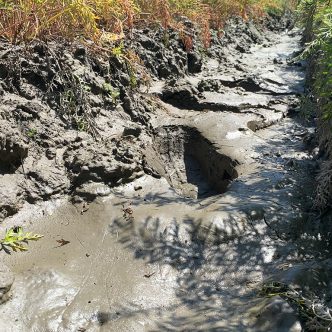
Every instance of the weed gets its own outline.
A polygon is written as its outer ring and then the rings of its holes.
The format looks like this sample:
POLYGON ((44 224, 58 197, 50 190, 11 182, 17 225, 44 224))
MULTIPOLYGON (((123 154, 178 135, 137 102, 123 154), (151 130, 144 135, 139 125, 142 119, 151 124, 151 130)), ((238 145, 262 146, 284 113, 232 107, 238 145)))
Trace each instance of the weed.
POLYGON ((304 28, 304 38, 307 43, 304 51, 301 57, 309 59, 311 74, 311 85, 314 103, 312 109, 313 114, 317 116, 319 125, 321 146, 327 153, 329 160, 321 164, 321 169, 317 179, 317 185, 315 203, 315 208, 322 211, 331 205, 332 185, 331 139, 332 113, 332 8, 330 0, 301 0, 298 9, 298 14, 300 18, 300 22, 304 28))
POLYGON ((323 120, 328 120, 332 119, 332 44, 332 8, 329 0, 302 0, 298 9, 302 19, 302 23, 305 28, 305 39, 308 43, 302 57, 315 57, 315 71, 313 89, 318 102, 318 106, 323 114, 322 117, 323 120))
POLYGON ((244 18, 261 16, 269 8, 284 8, 286 3, 291 3, 295 1, 273 0, 16 0, 8 1, 0 0, 0 28, 3 37, 14 43, 26 42, 37 38, 44 40, 58 38, 72 39, 83 38, 99 43, 121 39, 125 31, 131 31, 136 23, 147 22, 157 22, 166 30, 171 26, 176 27, 178 17, 186 16, 199 26, 204 44, 208 47, 210 36, 210 27, 221 29, 227 19, 232 15, 240 15, 244 18))
POLYGON ((35 138, 37 134, 37 130, 34 128, 30 128, 32 129, 28 129, 27 132, 27 136, 32 139, 33 139, 35 138))
POLYGON ((100 136, 99 135, 93 114, 87 95, 90 90, 89 86, 84 79, 72 72, 70 67, 59 59, 56 54, 52 54, 56 61, 58 70, 56 75, 48 86, 48 92, 51 97, 56 99, 59 115, 65 123, 80 131, 86 131, 96 138, 100 136))
POLYGON ((42 238, 43 236, 44 235, 29 233, 31 232, 24 233, 23 228, 21 227, 15 227, 6 231, 5 237, 4 238, 0 240, 0 250, 3 250, 9 253, 10 248, 11 249, 16 252, 17 251, 27 251, 28 247, 23 244, 28 244, 29 241, 36 241, 42 238))
POLYGON ((300 97, 300 105, 299 114, 304 120, 309 121, 310 121, 315 113, 316 105, 314 96, 311 94, 307 94, 305 95, 300 97))
POLYGON ((119 90, 114 88, 111 84, 107 83, 104 83, 103 88, 104 92, 111 97, 114 104, 116 104, 120 95, 120 94, 119 90))
POLYGON ((120 46, 113 47, 111 51, 112 55, 116 57, 121 59, 122 58, 123 58, 125 54, 124 49, 124 45, 122 41, 119 45, 120 46))
POLYGON ((324 211, 327 207, 331 205, 332 191, 332 164, 331 160, 327 160, 329 161, 324 161, 321 166, 320 171, 317 177, 317 185, 315 198, 314 203, 314 207, 320 211, 324 211))
POLYGON ((137 74, 140 70, 143 74, 144 75, 145 70, 138 55, 133 51, 131 50, 127 50, 126 53, 125 58, 124 56, 127 71, 130 81, 130 87, 133 89, 137 87, 138 85, 137 74))

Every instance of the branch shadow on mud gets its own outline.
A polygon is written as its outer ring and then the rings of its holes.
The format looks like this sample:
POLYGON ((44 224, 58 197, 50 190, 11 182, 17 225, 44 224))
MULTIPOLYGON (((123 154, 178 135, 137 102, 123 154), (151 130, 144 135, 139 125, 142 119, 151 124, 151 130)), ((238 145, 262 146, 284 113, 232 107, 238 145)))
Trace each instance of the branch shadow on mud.
MULTIPOLYGON (((241 318, 251 302, 263 301, 256 297, 262 277, 270 268, 270 263, 266 263, 266 257, 269 246, 267 239, 254 232, 249 232, 236 237, 217 232, 214 226, 207 227, 203 225, 202 220, 186 217, 179 221, 175 219, 167 224, 158 218, 148 217, 141 225, 130 216, 129 218, 117 219, 110 225, 110 231, 126 249, 132 251, 135 259, 142 260, 148 264, 152 264, 156 269, 155 273, 149 277, 159 280, 165 277, 165 287, 169 287, 167 279, 168 272, 163 276, 162 270, 167 271, 175 271, 176 277, 174 289, 176 299, 175 304, 146 308, 136 303, 131 302, 111 305, 117 309, 115 313, 100 312, 98 321, 101 325, 115 319, 149 317, 157 322, 157 329, 150 331, 245 331, 249 328, 251 323, 241 318)), ((234 234, 239 232, 234 229, 234 234)))
POLYGON ((297 255, 304 261, 315 259, 322 260, 330 258, 332 250, 332 231, 331 222, 332 216, 327 213, 326 215, 320 211, 315 210, 314 203, 316 180, 318 169, 317 162, 312 154, 316 143, 312 141, 312 136, 310 133, 310 124, 305 124, 302 119, 298 117, 292 118, 293 124, 286 126, 287 133, 283 126, 277 126, 272 130, 277 134, 271 138, 264 139, 264 144, 258 145, 255 150, 260 154, 264 155, 264 162, 273 166, 272 171, 267 170, 262 173, 263 178, 275 178, 275 182, 274 189, 269 196, 279 199, 279 203, 285 204, 288 199, 289 210, 297 214, 297 218, 289 218, 284 233, 289 240, 293 243, 297 255), (281 196, 289 198, 283 200, 281 196))

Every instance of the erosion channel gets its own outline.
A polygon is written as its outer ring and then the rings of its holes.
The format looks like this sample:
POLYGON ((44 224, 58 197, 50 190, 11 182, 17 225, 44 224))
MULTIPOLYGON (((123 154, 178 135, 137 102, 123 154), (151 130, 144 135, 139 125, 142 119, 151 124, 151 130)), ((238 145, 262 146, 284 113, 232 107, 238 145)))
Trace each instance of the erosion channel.
MULTIPOLYGON (((1 114, 3 162, 1 185, 7 196, 3 199, 4 229, 22 224, 26 230, 45 235, 42 239, 30 245, 27 253, 1 254, 0 289, 0 331, 301 331, 301 322, 294 307, 282 297, 267 298, 261 294, 262 285, 270 280, 307 287, 312 285, 310 267, 303 263, 303 255, 308 253, 309 244, 302 237, 315 167, 309 142, 313 130, 298 114, 299 99, 304 90, 305 64, 295 58, 300 49, 301 33, 296 29, 258 30, 248 21, 229 28, 236 42, 219 45, 220 57, 208 55, 201 61, 188 58, 189 74, 172 77, 160 69, 158 75, 167 78, 153 80, 147 92, 144 87, 133 95, 122 93, 122 103, 112 112, 102 108, 106 100, 99 97, 98 87, 103 86, 101 65, 86 63, 84 48, 64 56, 78 77, 82 73, 89 78, 89 105, 97 112, 95 126, 106 128, 97 142, 89 133, 66 128, 53 112, 57 99, 40 100, 40 91, 46 91, 43 79, 32 72, 40 64, 29 59, 22 65, 22 80, 17 93, 6 86, 1 90, 1 114), (30 129, 28 142, 21 134, 22 127, 30 129), (135 109, 136 105, 145 105, 145 110, 135 109)), ((148 54, 159 44, 143 34, 137 41, 148 54)), ((36 44, 33 50, 41 59, 53 51, 36 44)), ((2 59, 14 59, 16 51, 2 46, 2 59)), ((4 79, 9 76, 3 63, 0 67, 0 76, 4 79)), ((180 64, 184 56, 180 51, 174 63, 180 64)), ((311 247, 313 256, 323 248, 311 247)), ((125 75, 118 80, 127 81, 125 75)))

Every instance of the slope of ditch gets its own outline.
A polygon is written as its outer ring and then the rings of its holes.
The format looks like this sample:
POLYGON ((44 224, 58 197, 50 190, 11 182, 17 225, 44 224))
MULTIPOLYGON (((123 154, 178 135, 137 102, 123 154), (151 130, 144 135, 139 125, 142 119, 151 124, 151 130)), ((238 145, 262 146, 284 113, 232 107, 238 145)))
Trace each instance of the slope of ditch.
POLYGON ((164 169, 160 172, 167 180, 172 187, 182 196, 190 198, 201 198, 224 193, 227 189, 229 185, 237 176, 236 166, 237 162, 216 149, 209 141, 202 136, 196 128, 169 126, 164 126, 156 129, 156 134, 154 140, 154 146, 160 158, 160 164, 164 165, 164 169))

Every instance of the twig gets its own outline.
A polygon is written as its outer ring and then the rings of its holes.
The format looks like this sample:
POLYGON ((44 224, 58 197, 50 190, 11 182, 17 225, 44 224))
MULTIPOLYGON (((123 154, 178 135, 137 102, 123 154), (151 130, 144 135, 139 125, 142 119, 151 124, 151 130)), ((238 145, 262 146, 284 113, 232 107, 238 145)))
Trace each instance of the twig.
POLYGON ((273 230, 277 238, 282 241, 287 242, 287 240, 282 237, 277 230, 268 223, 265 217, 265 215, 263 218, 266 225, 272 230, 273 230))

